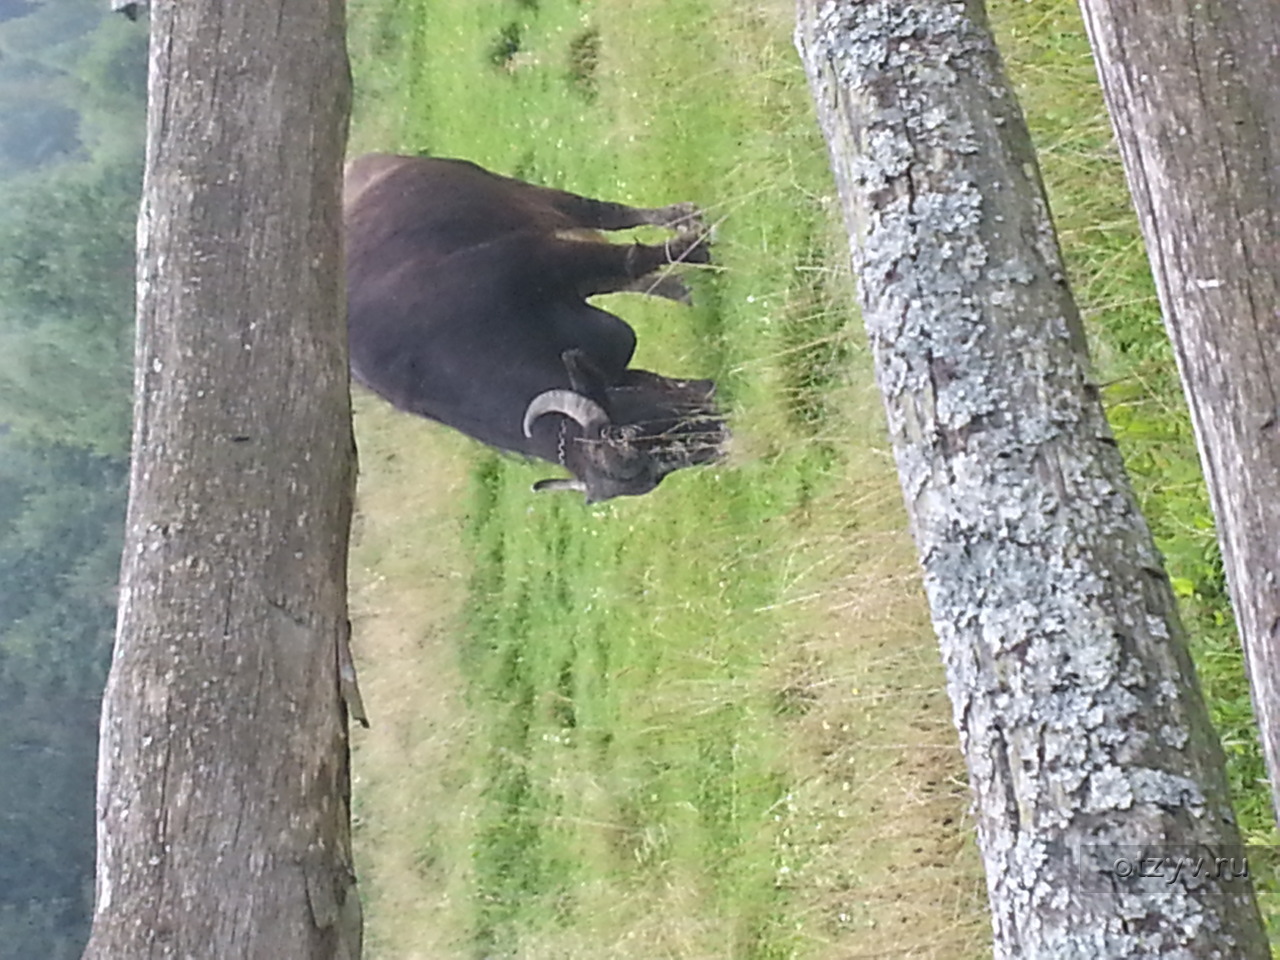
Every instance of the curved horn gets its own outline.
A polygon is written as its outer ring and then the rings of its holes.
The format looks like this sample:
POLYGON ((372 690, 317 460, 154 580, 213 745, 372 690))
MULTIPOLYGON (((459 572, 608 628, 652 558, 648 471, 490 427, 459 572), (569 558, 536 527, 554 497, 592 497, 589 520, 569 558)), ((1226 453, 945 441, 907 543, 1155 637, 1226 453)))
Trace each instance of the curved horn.
POLYGON ((586 484, 580 480, 569 478, 551 478, 538 481, 531 487, 534 492, 555 491, 569 491, 587 493, 586 484))
POLYGON ((523 432, 526 437, 532 437, 532 425, 539 417, 553 413, 562 414, 575 420, 586 433, 592 433, 609 422, 609 417, 603 408, 593 400, 575 391, 562 389, 554 389, 543 392, 532 399, 526 409, 523 421, 523 432))

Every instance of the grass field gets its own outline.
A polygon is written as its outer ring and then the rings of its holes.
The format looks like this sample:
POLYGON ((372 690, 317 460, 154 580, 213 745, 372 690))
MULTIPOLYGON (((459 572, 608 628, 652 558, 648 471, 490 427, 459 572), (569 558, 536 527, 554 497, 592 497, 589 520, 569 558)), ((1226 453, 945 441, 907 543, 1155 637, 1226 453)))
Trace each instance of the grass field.
MULTIPOLYGON (((608 302, 640 331, 639 364, 674 376, 714 376, 733 421, 734 447, 725 465, 675 475, 651 496, 586 507, 574 496, 531 495, 529 483, 555 471, 501 456, 360 396, 357 422, 362 468, 354 573, 357 650, 374 729, 356 737, 357 842, 372 958, 506 957, 963 958, 989 955, 984 885, 967 815, 967 788, 861 336, 825 154, 790 39, 792 4, 641 0, 350 0, 357 103, 352 148, 465 156, 499 171, 594 196, 648 205, 694 199, 716 224, 715 266, 696 272, 694 308, 619 295, 608 302)), ((1192 620, 1251 838, 1265 840, 1268 817, 1244 693, 1185 414, 1174 406, 1171 362, 1073 5, 993 5, 994 18, 1038 137, 1076 285, 1091 319, 1114 417, 1192 620)))

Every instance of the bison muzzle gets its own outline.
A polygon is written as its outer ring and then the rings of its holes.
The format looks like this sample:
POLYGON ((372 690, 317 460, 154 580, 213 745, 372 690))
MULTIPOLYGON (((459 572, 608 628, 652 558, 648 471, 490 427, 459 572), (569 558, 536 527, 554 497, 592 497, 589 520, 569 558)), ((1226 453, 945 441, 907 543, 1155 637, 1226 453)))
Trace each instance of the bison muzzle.
POLYGON ((400 409, 441 422, 491 446, 559 464, 573 477, 540 481, 534 490, 580 490, 590 502, 651 491, 673 470, 718 460, 728 435, 709 380, 676 380, 629 366, 636 346, 635 330, 618 317, 587 303, 595 294, 632 291, 688 302, 688 287, 669 269, 672 264, 709 262, 708 242, 700 214, 690 203, 645 210, 587 198, 498 176, 467 161, 373 154, 347 164, 344 209, 351 368, 354 378, 400 409), (613 244, 599 232, 643 225, 667 227, 675 234, 664 244, 613 244))

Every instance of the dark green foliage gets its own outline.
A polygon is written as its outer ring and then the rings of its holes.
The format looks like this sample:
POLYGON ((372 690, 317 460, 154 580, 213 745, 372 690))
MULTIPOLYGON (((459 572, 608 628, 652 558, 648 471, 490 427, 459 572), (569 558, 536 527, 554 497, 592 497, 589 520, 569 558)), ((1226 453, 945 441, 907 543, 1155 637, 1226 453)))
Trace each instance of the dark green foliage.
POLYGON ((600 57, 600 31, 595 27, 588 27, 576 35, 570 42, 568 52, 568 77, 571 88, 588 100, 593 100, 597 93, 596 73, 600 57))
MULTIPOLYGON (((55 647, 73 633, 97 638, 113 619, 115 581, 121 543, 126 472, 123 459, 99 456, 82 447, 26 442, 10 434, 0 439, 0 582, 6 585, 0 619, 4 634, 3 654, 28 658, 27 670, 44 667, 55 647)), ((86 650, 96 659, 106 652, 103 645, 86 650)))
POLYGON ((35 4, 28 15, 0 22, 0 178, 10 177, 61 160, 138 154, 141 144, 140 127, 145 107, 147 31, 109 14, 105 4, 94 0, 44 0, 35 4))
POLYGON ((142 141, 141 133, 145 120, 148 50, 148 31, 119 17, 113 17, 87 39, 84 52, 70 68, 76 86, 75 103, 80 112, 80 137, 90 152, 99 159, 116 158, 140 168, 142 141))
POLYGON ((486 52, 488 62, 495 67, 503 68, 509 64, 521 49, 522 29, 518 22, 512 21, 504 25, 498 32, 490 44, 486 52))
POLYGON ((0 902, 0 939, 6 952, 2 956, 17 958, 39 957, 43 960, 78 960, 89 932, 80 896, 73 901, 49 899, 33 900, 26 903, 0 902))
POLYGON ((56 160, 74 157, 79 151, 78 122, 79 116, 77 112, 56 102, 30 100, 11 106, 0 115, 0 168, 20 169, 34 167, 56 160))
POLYGON ((33 0, 0 0, 0 21, 15 19, 32 13, 38 8, 38 4, 33 0))
POLYGON ((123 29, 104 4, 87 0, 42 0, 14 18, 0 21, 0 428, 0 785, 0 956, 64 959, 78 957, 88 932, 93 879, 95 762, 99 702, 109 656, 126 492, 134 281, 134 243, 145 97, 146 31, 123 29))
POLYGON ((12 181, 0 190, 0 329, 0 416, 17 434, 56 443, 81 445, 118 458, 127 454, 134 276, 133 239, 139 181, 136 164, 118 160, 105 167, 82 164, 59 167, 42 177, 12 181))
POLYGON ((114 617, 114 586, 119 557, 126 470, 122 460, 97 456, 81 448, 24 443, 11 434, 0 438, 0 579, 4 600, 0 613, 0 768, 0 807, 6 814, 0 825, 0 936, 5 944, 42 937, 16 956, 59 956, 59 937, 70 936, 77 941, 86 934, 93 859, 94 768, 98 707, 114 617), (5 929, 9 921, 20 925, 26 933, 5 929))

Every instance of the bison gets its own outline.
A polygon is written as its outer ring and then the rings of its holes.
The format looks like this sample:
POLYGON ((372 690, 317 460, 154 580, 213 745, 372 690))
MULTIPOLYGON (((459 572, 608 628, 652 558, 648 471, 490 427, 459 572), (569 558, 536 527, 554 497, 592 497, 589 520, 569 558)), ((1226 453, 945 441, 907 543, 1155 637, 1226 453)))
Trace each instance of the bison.
POLYGON ((645 210, 587 198, 502 177, 462 160, 371 154, 350 162, 345 172, 344 205, 350 359, 354 378, 401 410, 442 422, 490 446, 561 465, 573 478, 542 480, 533 489, 582 491, 588 503, 651 491, 673 470, 717 460, 728 435, 709 380, 680 380, 629 367, 636 345, 635 331, 618 317, 588 303, 592 295, 628 290, 687 301, 686 284, 664 269, 675 263, 708 263, 708 246, 700 215, 690 203, 645 210), (675 235, 660 245, 610 243, 600 232, 653 224, 673 230, 675 235))

